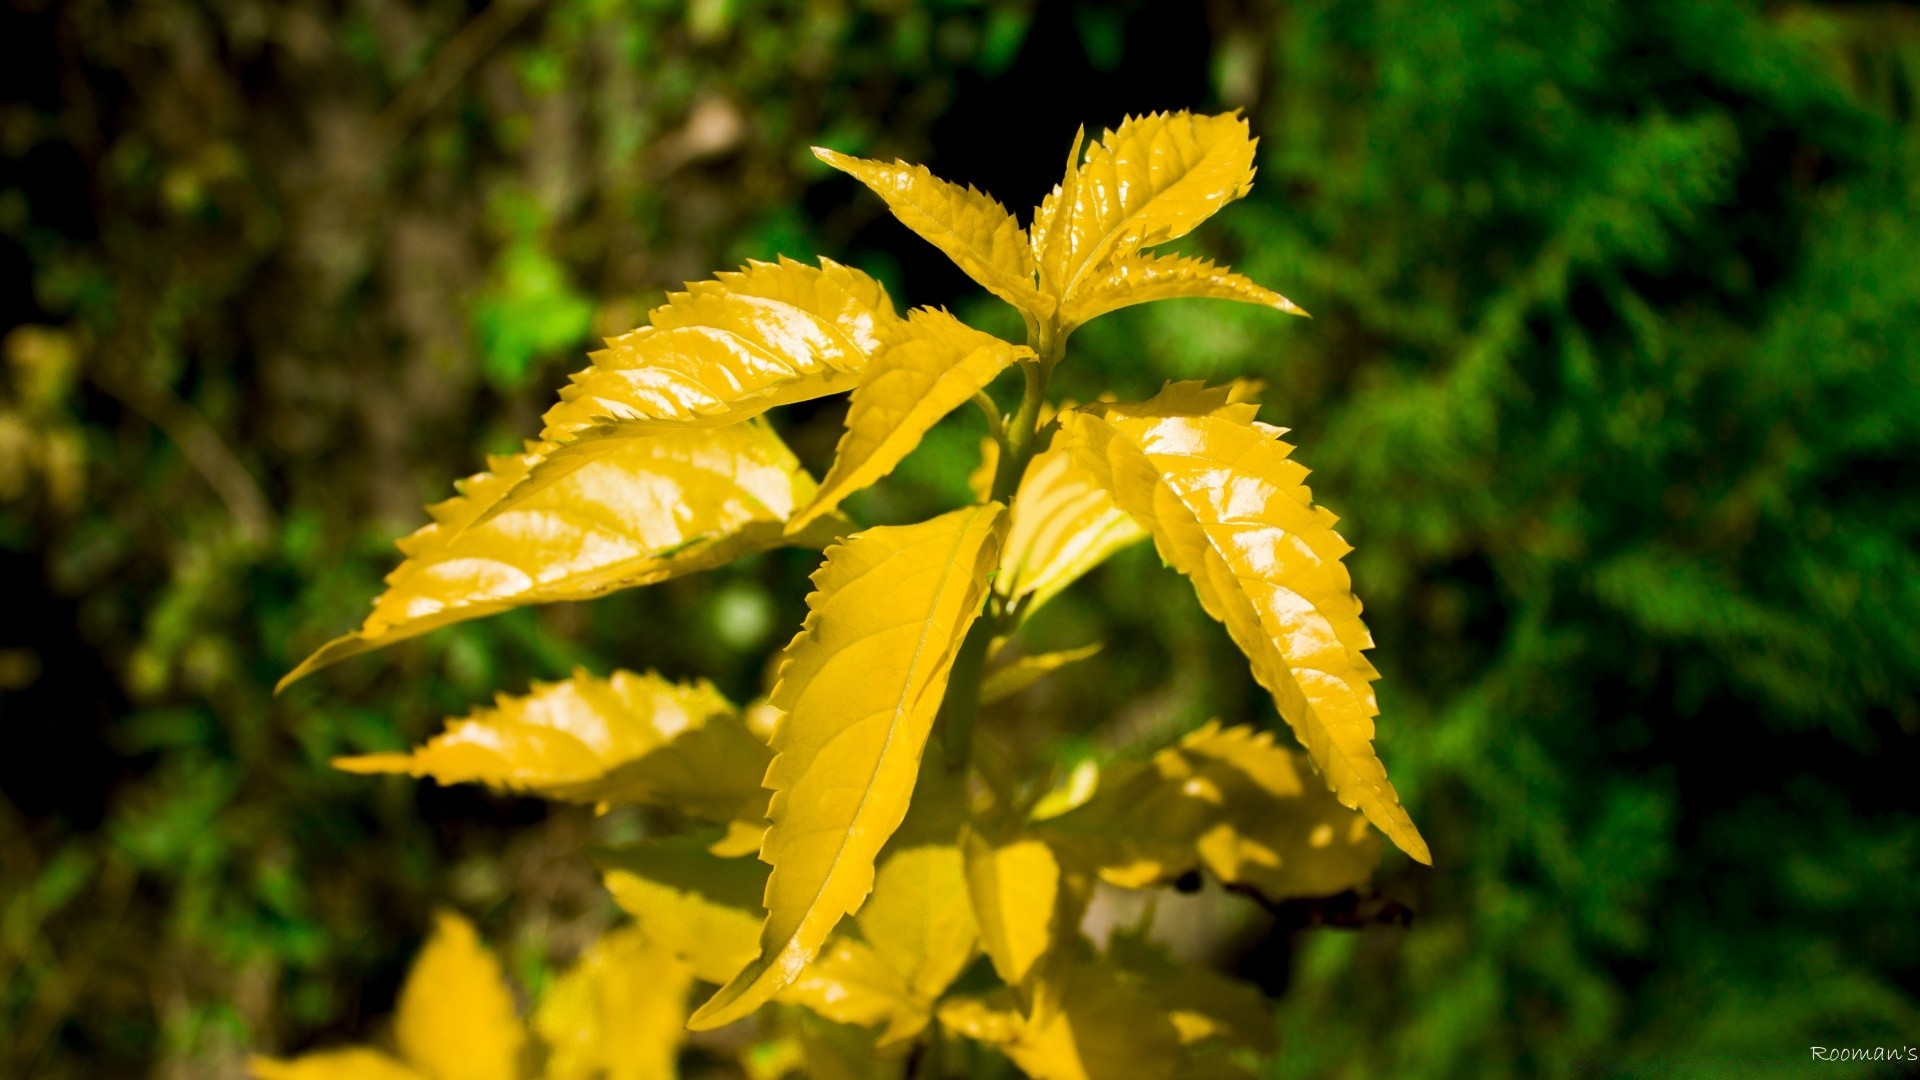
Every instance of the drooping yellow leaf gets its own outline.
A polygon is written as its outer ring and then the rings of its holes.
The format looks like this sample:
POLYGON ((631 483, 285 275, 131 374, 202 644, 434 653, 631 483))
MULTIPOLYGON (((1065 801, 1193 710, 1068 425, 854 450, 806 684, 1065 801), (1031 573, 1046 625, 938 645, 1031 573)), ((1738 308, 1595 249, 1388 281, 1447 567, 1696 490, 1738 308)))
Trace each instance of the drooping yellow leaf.
POLYGON ((248 1072, 257 1080, 427 1080, 422 1075, 386 1054, 366 1048, 348 1048, 304 1055, 296 1059, 285 1060, 256 1056, 248 1061, 248 1072))
POLYGON ((1277 430, 1254 423, 1255 406, 1243 404, 1196 415, 1172 413, 1163 396, 1139 405, 1076 410, 1061 417, 1063 436, 1075 459, 1152 535, 1163 559, 1190 578, 1207 613, 1222 622, 1342 803, 1360 810, 1410 856, 1427 863, 1431 855, 1399 800, 1371 744, 1378 707, 1371 684, 1378 674, 1362 653, 1372 645, 1341 559, 1350 548, 1334 530, 1334 515, 1312 504, 1302 467, 1288 458, 1291 448, 1277 439, 1277 430))
POLYGON ((1109 942, 1107 958, 1137 982, 1168 1014, 1185 1045, 1218 1042, 1269 1054, 1276 1046, 1276 1024, 1272 1007, 1257 987, 1196 964, 1181 963, 1137 933, 1116 933, 1109 942))
POLYGON ((893 851, 879 866, 872 894, 854 916, 865 942, 902 977, 909 991, 920 1001, 930 1002, 946 990, 974 957, 979 934, 967 890, 967 881, 960 849, 950 844, 911 847, 893 851))
POLYGON ((888 474, 941 418, 968 400, 1016 360, 1033 357, 1032 351, 971 328, 944 311, 923 308, 912 311, 906 323, 893 329, 852 396, 843 435, 837 447, 835 461, 811 502, 789 520, 788 532, 798 532, 837 506, 843 499, 888 474))
POLYGON ((694 975, 705 982, 725 983, 755 957, 763 915, 761 903, 768 875, 767 865, 750 858, 721 858, 710 853, 689 837, 646 843, 611 851, 595 851, 595 861, 604 871, 604 882, 618 905, 634 917, 641 931, 692 967, 694 975))
POLYGON ((392 574, 362 629, 326 644, 281 681, 281 688, 321 667, 444 626, 528 604, 584 599, 705 569, 784 543, 782 526, 795 509, 812 499, 816 486, 790 451, 762 421, 724 427, 670 431, 623 444, 528 497, 514 508, 480 522, 480 517, 541 460, 540 446, 520 456, 490 458, 490 469, 461 483, 459 496, 429 508, 435 521, 398 543, 407 558, 392 574))
POLYGON ((901 222, 947 255, 973 280, 1023 312, 1042 319, 1051 314, 1052 304, 1036 288, 1034 262, 1026 233, 1000 203, 977 190, 940 179, 923 166, 860 159, 815 146, 812 151, 820 161, 855 178, 880 195, 901 222))
POLYGON ((709 683, 674 684, 656 675, 618 671, 604 680, 579 669, 567 682, 538 684, 526 696, 499 695, 493 708, 479 710, 408 754, 375 754, 335 759, 334 766, 354 773, 405 773, 447 784, 478 781, 499 789, 582 803, 665 805, 712 821, 753 823, 762 818, 766 793, 758 786, 771 753, 746 727, 733 708, 709 683))
POLYGON ((691 966, 635 927, 609 931, 587 951, 572 969, 558 978, 547 991, 534 1016, 534 1027, 549 1048, 545 1080, 673 1080, 677 1075, 676 1063, 693 975, 691 966))
POLYGON ((1112 260, 1098 275, 1085 282, 1062 313, 1062 323, 1071 329, 1106 313, 1132 305, 1165 299, 1184 298, 1209 298, 1230 300, 1270 307, 1283 312, 1305 316, 1306 312, 1287 298, 1252 281, 1245 276, 1197 257, 1135 253, 1112 260))
POLYGON ((804 1006, 833 1022, 867 1027, 884 1027, 878 1038, 882 1046, 912 1038, 925 1028, 931 1017, 931 1003, 912 992, 899 972, 866 943, 842 935, 834 937, 794 981, 779 992, 777 1001, 804 1006))
POLYGON ((1116 552, 1146 538, 1146 531, 1128 514, 1118 508, 1099 481, 1080 467, 1056 436, 1052 447, 1034 455, 1024 472, 1011 507, 1011 524, 996 590, 1010 602, 1024 602, 1024 612, 1035 610, 1116 552))
POLYGON ((771 702, 785 713, 775 733, 766 784, 774 789, 762 859, 772 865, 759 955, 689 1021, 696 1029, 712 1028, 747 1015, 796 978, 842 917, 859 906, 874 885, 874 859, 906 814, 918 767, 960 643, 980 610, 1005 531, 1005 508, 990 504, 959 510, 917 525, 869 529, 832 548, 817 572, 804 628, 787 648, 771 702))
POLYGON ((999 1049, 1034 1080, 1136 1080, 1174 1075, 1186 1058, 1176 1026, 1157 1001, 1105 961, 1047 964, 1035 974, 1032 1009, 1023 1016, 1011 994, 1002 992, 979 999, 954 999, 942 1005, 938 1016, 945 1027, 999 1049))
POLYGON ((526 1036, 497 959, 480 943, 471 924, 457 915, 443 911, 436 915, 432 935, 415 961, 402 989, 396 1013, 396 1039, 404 1060, 432 1080, 515 1080, 526 1036))
POLYGON ((982 944, 1002 980, 1012 987, 1024 983, 1034 965, 1052 946, 1056 903, 1059 895, 1060 868, 1051 850, 1041 839, 1025 838, 998 846, 970 831, 964 842, 968 891, 979 925, 982 944))
POLYGON ((1074 649, 1024 656, 996 668, 989 672, 983 681, 980 696, 981 704, 991 704, 1011 697, 1031 687, 1047 675, 1064 667, 1097 654, 1103 646, 1097 643, 1074 649))
POLYGON ((1212 722, 1147 761, 1109 767, 1090 801, 1045 823, 1047 834, 1080 865, 1089 866, 1111 883, 1132 889, 1163 883, 1203 866, 1226 884, 1250 886, 1272 900, 1337 894, 1365 883, 1378 863, 1380 842, 1362 816, 1345 808, 1308 769, 1300 755, 1274 745, 1272 735, 1243 726, 1223 730, 1212 722))
POLYGON ((1043 203, 1041 212, 1049 219, 1043 232, 1035 218, 1042 245, 1039 270, 1043 290, 1071 305, 1087 283, 1101 279, 1109 261, 1186 234, 1227 203, 1248 193, 1253 177, 1255 144, 1245 120, 1237 114, 1203 116, 1179 112, 1130 117, 1088 149, 1085 161, 1072 171, 1070 200, 1064 184, 1051 210, 1043 203))

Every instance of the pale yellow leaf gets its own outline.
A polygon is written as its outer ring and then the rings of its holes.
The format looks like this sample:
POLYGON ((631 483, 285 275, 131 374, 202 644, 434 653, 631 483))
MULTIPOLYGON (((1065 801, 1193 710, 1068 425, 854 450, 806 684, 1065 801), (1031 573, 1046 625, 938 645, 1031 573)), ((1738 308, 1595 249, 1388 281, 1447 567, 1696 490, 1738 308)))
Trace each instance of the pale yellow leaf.
POLYGON ((283 1060, 256 1056, 247 1061, 249 1074, 257 1080, 424 1080, 422 1075, 386 1054, 366 1048, 347 1048, 304 1055, 296 1059, 283 1060))
POLYGON ((789 533, 802 530, 850 495, 888 474, 941 418, 964 403, 1016 360, 1033 357, 1032 351, 970 328, 943 310, 914 309, 906 323, 893 329, 851 398, 844 431, 833 464, 812 501, 788 521, 789 533))
POLYGON ((1074 649, 1024 656, 995 668, 989 672, 983 681, 980 696, 981 704, 990 704, 1009 698, 1031 687, 1052 672, 1097 654, 1103 647, 1097 643, 1074 649))
POLYGON ((1052 304, 1036 288, 1034 263, 1026 233, 1000 203, 977 190, 940 179, 921 165, 860 159, 815 146, 812 151, 820 161, 855 178, 882 197, 899 221, 943 252, 974 281, 1022 311, 1042 320, 1051 314, 1052 304))
POLYGON ((396 1039, 403 1059, 431 1080, 515 1080, 526 1035, 497 959, 480 944, 471 924, 459 916, 445 911, 436 914, 432 935, 416 959, 402 989, 396 1013, 396 1039))
POLYGON ((1302 468, 1273 429, 1254 423, 1255 405, 1240 404, 1197 415, 1174 413, 1158 398, 1140 405, 1076 411, 1061 416, 1062 433, 1076 461, 1152 534, 1163 559, 1190 578, 1207 613, 1222 622, 1342 803, 1361 811, 1394 842, 1419 861, 1430 862, 1428 849, 1401 804, 1371 743, 1378 708, 1371 684, 1379 675, 1362 653, 1372 645, 1341 559, 1350 548, 1334 530, 1334 515, 1312 504, 1302 468))
POLYGON ((1023 983, 1035 964, 1052 946, 1056 902, 1059 894, 1060 868, 1050 848, 1039 839, 1023 838, 999 846, 970 831, 964 842, 968 890, 979 926, 982 944, 1003 982, 1016 986, 1023 983))
POLYGON ((1176 112, 1129 118, 1087 150, 1085 161, 1072 171, 1070 199, 1064 186, 1053 207, 1041 206, 1048 219, 1044 230, 1035 222, 1043 247, 1039 268, 1043 290, 1071 305, 1086 283, 1101 278, 1108 262, 1143 248, 1185 235, 1227 203, 1246 194, 1253 180, 1255 143, 1244 119, 1236 114, 1205 116, 1176 112))
POLYGON ((919 1034, 931 1019, 930 1001, 913 993, 900 973, 868 945, 843 935, 834 937, 815 960, 805 966, 798 978, 779 992, 777 1001, 804 1006, 833 1022, 869 1027, 885 1026, 879 1035, 880 1045, 889 1045, 919 1034))
POLYGON ((1140 985, 1169 1015, 1184 1044, 1223 1043, 1265 1053, 1273 1052, 1276 1042, 1276 1022, 1271 1004, 1257 987, 1196 964, 1181 963, 1138 934, 1116 932, 1109 944, 1107 958, 1140 985))
POLYGON ((991 504, 959 510, 917 525, 869 529, 830 549, 818 572, 803 629, 786 650, 771 702, 785 713, 776 730, 766 784, 774 790, 762 858, 773 866, 764 900, 768 913, 758 957, 694 1015, 691 1027, 714 1028, 750 1013, 797 977, 842 917, 859 906, 874 885, 874 859, 906 814, 923 752, 960 643, 982 607, 988 578, 1005 534, 1005 508, 991 504))
POLYGON ((1117 507, 1102 483, 1076 464, 1057 436, 1052 447, 1031 457, 1010 509, 1011 523, 996 590, 1010 602, 1024 602, 1023 611, 1031 613, 1116 552, 1146 538, 1146 531, 1128 514, 1117 507))
POLYGON ((1202 259, 1187 256, 1134 253, 1112 260, 1098 275, 1086 281, 1062 314, 1062 323, 1071 329, 1106 313, 1132 305, 1165 299, 1184 298, 1224 299, 1270 307, 1283 312, 1305 316, 1306 312, 1287 298, 1260 285, 1245 276, 1202 259))
POLYGON ((462 482, 459 496, 429 508, 435 521, 398 543, 407 558, 392 574, 362 629, 326 644, 281 681, 281 688, 321 667, 440 627, 528 604, 586 599, 716 566, 752 552, 782 545, 784 521, 814 496, 815 485, 790 451, 762 421, 726 427, 672 431, 622 444, 487 521, 477 519, 541 459, 538 447, 523 455, 490 459, 490 470, 462 482))
POLYGON ((1380 841, 1361 815, 1343 807, 1311 771, 1303 755, 1274 745, 1272 734, 1243 726, 1225 729, 1212 722, 1146 762, 1113 766, 1102 776, 1096 794, 1083 805, 1048 822, 1048 834, 1079 863, 1090 866, 1111 883, 1132 889, 1163 883, 1203 866, 1226 884, 1249 886, 1272 900, 1337 894, 1365 883, 1379 861, 1380 841))
POLYGON ((1176 1026, 1158 1003, 1104 961, 1045 965, 1035 973, 1032 1010, 1023 1016, 1013 998, 1004 991, 983 999, 955 999, 941 1005, 938 1015, 944 1027, 998 1048, 1033 1080, 1136 1080, 1172 1076, 1186 1058, 1176 1026))
POLYGON ((635 927, 605 933, 572 968, 553 982, 534 1015, 534 1027, 549 1049, 545 1080, 673 1080, 693 976, 691 966, 635 927))
POLYGON ((764 913, 760 906, 768 875, 766 864, 750 858, 722 858, 712 854, 688 837, 640 844, 616 850, 595 852, 595 860, 604 872, 604 882, 618 905, 634 917, 640 930, 689 965, 700 980, 718 984, 727 982, 755 956, 764 913))
POLYGON ((905 985, 916 998, 927 1003, 941 995, 973 958, 979 935, 969 898, 961 851, 951 844, 905 847, 886 856, 878 869, 873 892, 854 917, 864 939, 905 981, 905 985))

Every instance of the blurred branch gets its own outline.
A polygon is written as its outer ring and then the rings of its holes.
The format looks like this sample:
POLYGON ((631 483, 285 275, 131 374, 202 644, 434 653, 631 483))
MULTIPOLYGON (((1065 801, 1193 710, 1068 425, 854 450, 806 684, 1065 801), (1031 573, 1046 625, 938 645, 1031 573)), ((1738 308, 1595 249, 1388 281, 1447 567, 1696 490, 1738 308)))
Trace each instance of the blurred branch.
POLYGON ((471 19, 441 48, 401 90, 378 118, 377 126, 385 147, 400 142, 466 77, 469 72, 530 14, 540 5, 541 0, 497 0, 487 9, 471 19))
POLYGON ((186 401, 165 387, 143 386, 118 376, 103 365, 90 365, 87 378, 121 404, 156 427, 177 446, 223 502, 251 543, 264 544, 273 534, 276 522, 269 502, 247 468, 206 419, 186 401))

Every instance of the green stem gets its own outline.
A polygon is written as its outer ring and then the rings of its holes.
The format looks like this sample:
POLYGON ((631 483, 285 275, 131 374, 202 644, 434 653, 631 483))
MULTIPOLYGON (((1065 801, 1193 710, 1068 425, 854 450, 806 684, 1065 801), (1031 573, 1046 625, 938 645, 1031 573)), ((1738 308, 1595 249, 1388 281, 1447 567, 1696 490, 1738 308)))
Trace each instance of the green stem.
MULTIPOLYGON (((1034 452, 1039 413, 1045 401, 1048 376, 1059 359, 1063 342, 1048 329, 1032 333, 1031 343, 1039 359, 1020 364, 1026 381, 1022 399, 1016 412, 1000 426, 998 433, 999 456, 989 500, 1009 504, 1034 452)), ((999 618, 984 617, 977 620, 955 658, 943 707, 942 738, 946 766, 951 773, 963 773, 970 763, 974 722, 978 710, 980 685, 992 639, 1004 629, 999 618)))

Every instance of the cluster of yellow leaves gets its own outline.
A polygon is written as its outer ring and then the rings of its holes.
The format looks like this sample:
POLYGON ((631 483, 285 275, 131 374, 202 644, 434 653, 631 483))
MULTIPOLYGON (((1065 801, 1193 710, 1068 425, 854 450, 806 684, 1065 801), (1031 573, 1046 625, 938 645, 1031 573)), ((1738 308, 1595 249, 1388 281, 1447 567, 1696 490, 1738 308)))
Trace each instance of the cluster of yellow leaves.
MULTIPOLYGON (((782 653, 769 699, 742 714, 706 684, 674 684, 653 675, 575 676, 475 713, 409 754, 369 754, 337 762, 353 772, 401 772, 602 806, 636 802, 727 827, 724 840, 703 846, 692 834, 603 855, 608 887, 639 927, 548 998, 578 1036, 537 1021, 555 1063, 595 1060, 597 1009, 635 948, 664 954, 677 977, 720 986, 686 1021, 696 1031, 733 1023, 774 1004, 811 1018, 774 1032, 786 1048, 747 1070, 771 1078, 795 1061, 816 1075, 868 1075, 933 1023, 1002 1052, 1033 1077, 1236 1076, 1229 1051, 1265 1049, 1265 1009, 1245 988, 1170 961, 1130 938, 1096 951, 1078 930, 1096 883, 1140 889, 1203 869, 1226 885, 1275 899, 1335 893, 1364 884, 1382 849, 1370 824, 1419 861, 1430 857, 1373 749, 1376 674, 1331 513, 1315 505, 1280 430, 1258 423, 1249 385, 1170 384, 1150 401, 1054 407, 1042 398, 1074 328, 1125 305, 1176 297, 1225 298, 1303 315, 1287 298, 1201 259, 1146 250, 1186 234, 1251 186, 1256 145, 1243 118, 1176 113, 1130 118, 1089 146, 1077 137, 1064 175, 1023 227, 993 198, 910 165, 815 152, 880 195, 897 217, 1025 319, 1028 342, 1006 343, 933 308, 898 314, 877 281, 832 261, 759 263, 685 287, 576 375, 523 455, 493 459, 401 547, 406 556, 361 629, 326 645, 287 677, 470 617, 665 580, 786 543, 825 548, 803 627, 782 653), (1229 633, 1307 753, 1297 755, 1250 728, 1209 726, 1144 761, 1121 762, 1030 808, 1006 794, 924 767, 944 702, 1002 702, 1099 647, 1013 658, 1001 648, 1026 616, 1125 546, 1149 539, 1229 633), (893 470, 939 420, 969 400, 982 401, 997 438, 976 483, 978 503, 916 524, 855 530, 837 507, 893 470), (851 395, 834 463, 816 484, 762 416, 773 407, 843 391, 851 395), (988 394, 996 377, 1020 367, 1028 395, 1005 420, 988 394), (1004 989, 955 997, 950 988, 983 952, 1004 989)), ((648 1016, 680 1016, 684 993, 648 1016)))
POLYGON ((675 1076, 692 971, 651 939, 631 927, 605 935, 549 987, 532 1020, 543 1046, 533 1046, 497 960, 480 942, 472 926, 459 916, 442 912, 402 989, 393 1023, 393 1051, 364 1046, 322 1051, 289 1060, 256 1057, 249 1065, 257 1080, 514 1080, 539 1074, 550 1080, 653 1080, 675 1076), (544 1055, 544 1068, 537 1072, 531 1066, 544 1055))

